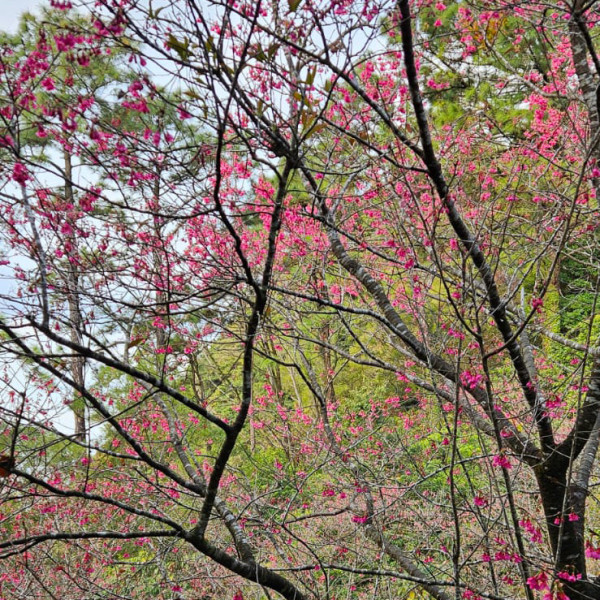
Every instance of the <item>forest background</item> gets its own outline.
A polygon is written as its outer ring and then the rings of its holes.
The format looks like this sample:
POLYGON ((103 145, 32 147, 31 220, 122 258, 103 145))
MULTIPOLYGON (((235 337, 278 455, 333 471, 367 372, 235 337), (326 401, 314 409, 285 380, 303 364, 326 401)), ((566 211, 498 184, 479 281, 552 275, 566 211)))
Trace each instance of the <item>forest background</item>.
POLYGON ((600 65, 596 41, 600 11, 596 1, 559 2, 331 0, 251 1, 53 0, 0 39, 0 598, 316 599, 457 598, 599 599, 600 526, 597 453, 600 433, 599 285, 600 65))

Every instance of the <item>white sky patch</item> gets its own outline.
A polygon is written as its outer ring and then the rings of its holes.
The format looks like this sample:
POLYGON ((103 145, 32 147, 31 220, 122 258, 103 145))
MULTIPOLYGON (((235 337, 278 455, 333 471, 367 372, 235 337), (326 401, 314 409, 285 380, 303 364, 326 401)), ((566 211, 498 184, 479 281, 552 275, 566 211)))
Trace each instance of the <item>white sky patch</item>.
POLYGON ((0 27, 2 31, 12 32, 16 31, 21 15, 25 12, 35 12, 35 8, 44 4, 41 0, 0 0, 0 14, 2 14, 2 21, 0 27))

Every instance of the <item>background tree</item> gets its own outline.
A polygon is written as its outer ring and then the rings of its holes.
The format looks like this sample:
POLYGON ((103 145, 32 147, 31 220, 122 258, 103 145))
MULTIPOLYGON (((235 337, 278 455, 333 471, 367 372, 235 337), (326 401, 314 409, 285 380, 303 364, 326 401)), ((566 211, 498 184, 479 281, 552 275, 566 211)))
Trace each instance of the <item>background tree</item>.
POLYGON ((598 558, 596 487, 600 396, 597 323, 598 125, 595 3, 556 4, 389 2, 215 2, 111 2, 56 4, 62 19, 52 45, 40 40, 28 59, 5 67, 4 138, 6 152, 3 239, 15 287, 4 295, 3 330, 6 460, 4 585, 12 593, 67 595, 74 579, 80 596, 193 597, 222 593, 292 598, 455 597, 598 598, 600 591, 590 563, 598 558), (78 98, 77 122, 36 96, 49 65, 85 52, 95 59, 114 46, 129 63, 128 82, 78 98), (63 149, 67 144, 81 172, 76 178, 16 135, 39 113, 63 149), (74 391, 84 399, 96 425, 88 439, 66 435, 57 420, 44 415, 74 391), (71 336, 73 287, 58 285, 64 255, 81 278, 76 288, 80 333, 71 336), (54 175, 78 197, 68 210, 48 192, 54 175), (89 364, 84 378, 73 376, 72 364, 89 364), (95 110, 110 95, 111 114, 95 110), (126 584, 117 579, 124 568, 133 574, 126 584))

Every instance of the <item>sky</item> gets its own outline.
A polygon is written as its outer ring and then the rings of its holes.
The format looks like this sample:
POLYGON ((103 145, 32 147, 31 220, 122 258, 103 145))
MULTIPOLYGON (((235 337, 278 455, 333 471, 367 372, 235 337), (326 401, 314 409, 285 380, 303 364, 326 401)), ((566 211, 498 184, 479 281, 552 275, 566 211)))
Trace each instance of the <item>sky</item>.
MULTIPOLYGON (((0 20, 0 30, 11 32, 16 31, 20 16, 23 12, 32 11, 43 2, 41 0, 0 0, 0 14, 2 17, 0 20)), ((70 431, 73 431, 73 420, 70 411, 64 411, 55 424, 60 428, 70 431)), ((0 274, 0 287, 5 289, 6 283, 0 274)))
POLYGON ((42 4, 41 0, 0 0, 0 13, 3 17, 0 21, 0 30, 13 31, 16 29, 21 13, 28 11, 32 11, 38 5, 42 4))

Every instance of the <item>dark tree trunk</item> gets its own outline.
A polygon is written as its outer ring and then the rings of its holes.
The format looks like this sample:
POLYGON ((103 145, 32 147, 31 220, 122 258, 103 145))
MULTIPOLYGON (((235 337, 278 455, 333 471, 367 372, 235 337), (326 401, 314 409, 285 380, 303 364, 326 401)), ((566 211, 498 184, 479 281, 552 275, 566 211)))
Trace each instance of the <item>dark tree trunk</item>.
POLYGON ((569 498, 566 469, 558 469, 549 461, 535 470, 537 479, 553 555, 555 559, 556 574, 564 574, 558 579, 563 581, 563 590, 571 600, 579 600, 600 599, 600 586, 597 581, 588 579, 586 567, 584 535, 584 515, 574 514, 569 498), (567 581, 566 576, 581 577, 575 581, 567 581))

